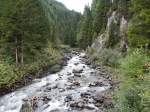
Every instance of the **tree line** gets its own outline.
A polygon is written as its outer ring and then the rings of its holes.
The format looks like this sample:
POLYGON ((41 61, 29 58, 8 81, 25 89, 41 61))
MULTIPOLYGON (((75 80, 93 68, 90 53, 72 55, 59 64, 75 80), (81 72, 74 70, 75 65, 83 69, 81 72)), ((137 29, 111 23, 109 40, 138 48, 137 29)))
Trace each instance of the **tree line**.
MULTIPOLYGON (((62 62, 63 54, 60 50, 61 45, 66 44, 71 47, 75 47, 77 42, 76 35, 78 24, 79 19, 80 21, 81 14, 74 11, 69 10, 61 3, 54 0, 0 0, 0 90, 2 94, 3 90, 11 90, 10 87, 15 86, 16 82, 24 83, 27 77, 36 77, 40 72, 45 70, 45 69, 49 68, 51 72, 60 70, 62 62)), ((69 50, 69 48, 65 46, 63 49, 65 48, 65 52, 69 50)))
POLYGON ((76 44, 76 33, 78 22, 80 19, 80 14, 74 11, 71 11, 67 9, 64 5, 54 0, 47 0, 43 1, 39 0, 12 0, 0 0, 0 53, 3 59, 9 59, 9 61, 13 63, 14 62, 17 64, 22 64, 27 63, 34 59, 35 56, 41 53, 46 46, 48 41, 55 45, 60 44, 67 44, 71 46, 75 46, 76 44))
POLYGON ((112 0, 93 0, 92 5, 91 7, 87 6, 86 6, 84 11, 83 16, 81 19, 77 37, 78 39, 78 44, 80 47, 85 49, 92 44, 93 40, 96 38, 105 31, 108 17, 109 17, 112 12, 113 11, 117 11, 121 14, 125 16, 127 20, 131 20, 132 25, 129 29, 127 33, 129 33, 127 35, 130 43, 129 43, 132 47, 135 46, 135 47, 140 46, 146 45, 146 43, 148 47, 150 45, 149 32, 148 33, 149 27, 149 1, 147 0, 144 1, 140 0, 113 0, 113 3, 112 0))

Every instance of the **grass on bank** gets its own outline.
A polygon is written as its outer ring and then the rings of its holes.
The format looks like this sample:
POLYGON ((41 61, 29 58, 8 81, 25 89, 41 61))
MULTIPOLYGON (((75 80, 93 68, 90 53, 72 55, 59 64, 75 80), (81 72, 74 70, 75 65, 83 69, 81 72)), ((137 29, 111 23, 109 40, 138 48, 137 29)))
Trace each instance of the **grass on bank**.
POLYGON ((68 52, 70 52, 70 48, 69 48, 65 46, 61 48, 60 46, 59 49, 53 48, 50 44, 44 51, 37 56, 36 55, 37 60, 30 63, 19 66, 14 65, 16 64, 11 64, 7 63, 7 61, 0 60, 0 88, 8 88, 12 86, 15 82, 23 80, 25 77, 31 74, 32 74, 33 77, 37 75, 41 72, 45 70, 46 68, 50 69, 51 72, 55 72, 60 70, 61 66, 60 65, 63 57, 63 53, 68 52), (60 52, 60 49, 64 51, 62 52, 60 52))
POLYGON ((114 100, 115 108, 108 111, 111 112, 149 112, 150 110, 150 55, 143 49, 135 49, 131 51, 126 55, 122 54, 119 53, 119 51, 110 49, 106 49, 99 54, 93 52, 91 53, 93 61, 98 64, 100 63, 101 64, 106 65, 110 67, 115 71, 115 70, 119 72, 119 75, 113 76, 114 77, 118 77, 117 81, 118 80, 121 80, 122 82, 119 88, 114 94, 114 100))

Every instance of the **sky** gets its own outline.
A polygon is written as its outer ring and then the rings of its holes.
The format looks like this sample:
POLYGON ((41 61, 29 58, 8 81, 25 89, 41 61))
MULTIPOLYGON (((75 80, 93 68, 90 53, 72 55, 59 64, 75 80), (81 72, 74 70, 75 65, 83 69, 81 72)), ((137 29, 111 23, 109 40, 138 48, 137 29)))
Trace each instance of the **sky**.
POLYGON ((92 1, 93 0, 56 0, 63 3, 68 9, 77 11, 83 13, 85 5, 89 5, 87 4, 91 5, 92 1))

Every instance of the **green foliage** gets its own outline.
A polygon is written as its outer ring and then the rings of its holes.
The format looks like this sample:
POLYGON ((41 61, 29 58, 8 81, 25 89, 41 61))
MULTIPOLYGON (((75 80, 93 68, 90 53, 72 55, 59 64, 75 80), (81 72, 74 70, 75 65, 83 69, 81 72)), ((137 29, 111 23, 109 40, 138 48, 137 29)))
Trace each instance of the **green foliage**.
POLYGON ((27 59, 34 57, 32 56, 34 56, 44 48, 46 43, 46 39, 51 35, 49 35, 48 22, 46 18, 42 7, 39 1, 29 0, 17 0, 13 1, 9 0, 5 0, 4 5, 1 7, 3 12, 1 15, 0 20, 0 30, 2 34, 0 40, 1 43, 0 44, 1 52, 5 55, 7 55, 13 58, 16 60, 16 64, 25 62, 29 63, 27 62, 31 61, 27 59))
POLYGON ((46 14, 48 18, 50 30, 50 37, 51 41, 55 44, 59 42, 62 44, 67 44, 71 46, 72 47, 76 46, 77 38, 76 39, 78 23, 80 21, 81 15, 81 14, 74 11, 71 11, 66 8, 63 4, 54 0, 41 0, 41 4, 42 3, 46 14))
MULTIPOLYGON (((54 0, 0 0, 0 62, 1 60, 0 67, 0 87, 6 86, 7 87, 13 85, 17 81, 23 80, 24 77, 29 74, 35 74, 39 72, 48 67, 52 68, 53 71, 58 71, 60 68, 60 60, 62 59, 62 55, 59 50, 58 44, 64 43, 72 46, 76 46, 76 33, 79 19, 80 21, 81 14, 74 11, 69 10, 62 4, 54 0)), ((66 49, 68 48, 63 48, 66 49)))
POLYGON ((83 17, 81 21, 81 26, 78 36, 78 44, 80 48, 86 49, 86 47, 92 44, 92 17, 90 7, 86 6, 84 12, 83 17))
POLYGON ((111 48, 115 47, 119 42, 120 41, 120 37, 119 33, 120 29, 120 24, 116 22, 117 23, 113 22, 110 26, 111 30, 110 28, 109 34, 109 38, 110 38, 106 44, 106 47, 111 48))
POLYGON ((121 66, 120 66, 123 73, 124 74, 130 77, 139 77, 143 75, 144 73, 144 64, 148 61, 150 61, 150 58, 145 54, 138 49, 134 51, 125 58, 121 60, 121 66))
POLYGON ((99 35, 106 26, 107 22, 107 13, 110 7, 110 0, 93 0, 92 6, 91 8, 87 6, 85 8, 84 12, 83 17, 80 24, 80 30, 78 32, 78 43, 79 47, 85 49, 92 44, 93 40, 99 35))
POLYGON ((150 108, 150 96, 149 92, 150 88, 150 81, 149 83, 150 77, 150 71, 146 71, 147 68, 144 67, 145 63, 146 63, 150 62, 150 56, 145 53, 143 49, 136 49, 130 53, 124 58, 120 60, 120 72, 123 76, 122 80, 124 81, 121 85, 121 86, 118 92, 115 96, 116 100, 115 104, 116 104, 115 108, 110 111, 113 112, 117 112, 115 111, 122 112, 149 112, 150 108))
POLYGON ((106 27, 107 21, 107 14, 110 8, 111 2, 111 0, 93 0, 92 7, 91 12, 92 10, 92 19, 93 17, 92 25, 92 29, 93 37, 96 38, 99 34, 100 32, 101 34, 101 30, 106 27))
POLYGON ((8 83, 11 83, 14 78, 13 67, 13 66, 6 64, 2 62, 0 62, 0 88, 3 84, 4 85, 8 83))
POLYGON ((8 87, 13 85, 16 81, 20 81, 23 80, 24 77, 30 74, 34 74, 36 78, 37 73, 41 72, 41 71, 45 70, 45 68, 49 67, 51 71, 51 72, 55 72, 59 71, 61 67, 60 68, 60 63, 62 59, 62 56, 59 51, 53 48, 52 47, 50 43, 49 43, 47 47, 45 49, 42 54, 41 54, 36 57, 37 59, 35 60, 38 60, 31 63, 25 64, 23 66, 19 66, 17 67, 14 65, 10 65, 3 61, 0 62, 0 88, 3 87, 8 87))
POLYGON ((87 52, 89 52, 91 57, 92 57, 92 59, 95 63, 109 66, 114 67, 118 67, 119 63, 119 61, 122 57, 122 54, 118 51, 115 49, 105 49, 107 48, 103 49, 100 53, 97 53, 91 49, 91 50, 87 52))
POLYGON ((141 0, 134 0, 132 3, 132 4, 131 8, 134 13, 132 20, 132 24, 128 32, 130 45, 133 47, 142 46, 149 45, 150 43, 150 36, 149 38, 150 32, 149 30, 150 26, 150 1, 148 0, 143 1, 141 0))

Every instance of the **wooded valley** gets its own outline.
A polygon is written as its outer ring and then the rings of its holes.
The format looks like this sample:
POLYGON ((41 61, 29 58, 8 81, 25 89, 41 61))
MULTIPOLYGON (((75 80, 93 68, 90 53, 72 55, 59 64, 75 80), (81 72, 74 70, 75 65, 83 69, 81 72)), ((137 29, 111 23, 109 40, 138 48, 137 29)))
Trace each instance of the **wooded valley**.
MULTIPOLYGON (((65 66, 69 66, 72 71, 70 74, 78 75, 79 78, 85 68, 85 74, 89 75, 86 70, 86 64, 89 70, 92 71, 93 69, 100 72, 102 75, 102 69, 97 69, 98 67, 107 68, 103 72, 107 71, 106 75, 102 76, 108 84, 104 84, 105 86, 110 84, 110 89, 105 96, 106 100, 99 102, 97 99, 95 104, 94 102, 95 107, 80 106, 78 105, 73 107, 81 108, 77 111, 69 110, 62 110, 57 112, 126 112, 150 112, 150 0, 93 0, 91 6, 89 5, 85 6, 83 14, 69 9, 63 4, 55 0, 0 0, 0 97, 0 112, 54 112, 52 111, 41 110, 15 111, 4 109, 1 98, 2 96, 15 91, 25 86, 32 84, 35 79, 40 79, 47 76, 46 73, 50 75, 55 73, 59 75, 59 71, 65 71, 62 73, 69 75, 69 67, 66 71, 65 66), (74 70, 73 66, 71 64, 72 62, 76 66, 81 63, 81 65, 84 63, 83 69, 74 70), (83 51, 86 56, 81 56, 83 51), (76 59, 72 58, 77 55, 76 59), (83 63, 79 62, 83 60, 83 63), (107 100, 111 98, 111 101, 107 100), (89 109, 88 111, 83 109, 89 109)), ((99 76, 95 76, 96 81, 100 81, 99 76)), ((65 102, 70 102, 70 96, 69 99, 65 102)), ((80 83, 76 83, 76 84, 81 86, 80 83)), ((68 107, 72 107, 70 103, 68 107)), ((96 72, 91 72, 92 75, 96 72)), ((90 94, 83 94, 88 96, 90 94)), ((64 78, 68 82, 68 80, 64 78)))

